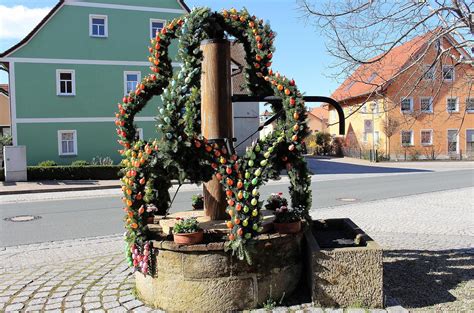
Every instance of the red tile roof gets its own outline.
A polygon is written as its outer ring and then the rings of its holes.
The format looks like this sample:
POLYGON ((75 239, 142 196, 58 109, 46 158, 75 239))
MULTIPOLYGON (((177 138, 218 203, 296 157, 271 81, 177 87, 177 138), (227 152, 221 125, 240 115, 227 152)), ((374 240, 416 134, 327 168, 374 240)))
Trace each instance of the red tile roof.
POLYGON ((327 107, 315 107, 309 112, 312 114, 322 120, 326 119, 327 120, 328 118, 329 112, 327 107))
MULTIPOLYGON (((346 79, 333 93, 331 97, 339 101, 360 96, 369 94, 392 79, 417 53, 428 41, 434 32, 428 32, 392 49, 387 55, 380 60, 374 63, 360 65, 353 74, 346 79)), ((371 60, 378 59, 379 55, 371 60)))

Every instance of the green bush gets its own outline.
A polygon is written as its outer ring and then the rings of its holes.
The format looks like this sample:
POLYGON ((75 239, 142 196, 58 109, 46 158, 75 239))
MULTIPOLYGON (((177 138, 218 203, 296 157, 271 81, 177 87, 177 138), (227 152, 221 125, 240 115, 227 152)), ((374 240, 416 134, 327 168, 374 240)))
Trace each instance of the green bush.
POLYGON ((73 161, 71 164, 71 166, 85 166, 90 165, 89 162, 88 162, 84 160, 75 160, 77 161, 73 161))
POLYGON ((10 135, 4 135, 0 136, 0 145, 3 146, 7 146, 12 145, 12 136, 10 135))
POLYGON ((38 165, 40 167, 48 167, 57 166, 57 163, 55 161, 51 160, 47 160, 45 161, 39 162, 38 165))
POLYGON ((107 180, 118 179, 121 167, 117 165, 107 166, 89 165, 87 166, 52 166, 48 167, 34 166, 29 166, 27 169, 28 180, 86 180, 90 179, 95 180, 107 180))

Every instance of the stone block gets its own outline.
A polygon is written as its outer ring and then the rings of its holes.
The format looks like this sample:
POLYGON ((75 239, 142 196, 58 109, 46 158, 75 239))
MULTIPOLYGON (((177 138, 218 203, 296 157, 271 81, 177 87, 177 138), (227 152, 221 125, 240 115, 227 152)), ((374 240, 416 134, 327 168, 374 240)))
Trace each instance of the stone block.
POLYGON ((360 246, 350 247, 321 248, 310 229, 305 234, 308 253, 308 262, 309 274, 308 280, 311 290, 313 304, 324 307, 348 307, 359 306, 371 308, 383 308, 383 274, 382 249, 367 235, 348 219, 336 219, 323 221, 332 225, 339 225, 352 231, 354 236, 364 241, 360 246))

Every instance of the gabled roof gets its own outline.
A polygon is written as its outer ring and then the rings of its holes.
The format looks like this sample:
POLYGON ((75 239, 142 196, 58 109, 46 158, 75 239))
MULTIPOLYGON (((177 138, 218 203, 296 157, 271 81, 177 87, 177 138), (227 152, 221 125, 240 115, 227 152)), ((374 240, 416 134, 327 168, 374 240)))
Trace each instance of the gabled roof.
MULTIPOLYGON (((43 19, 35 27, 29 34, 18 43, 2 53, 0 53, 0 58, 8 56, 9 54, 22 46, 28 42, 47 22, 62 6, 64 4, 65 0, 60 0, 43 19)), ((183 0, 177 0, 178 2, 183 8, 185 10, 189 13, 190 11, 189 7, 185 4, 183 0)))
POLYGON ((328 118, 329 112, 327 107, 316 107, 309 111, 309 113, 317 117, 321 120, 327 120, 328 118))
MULTIPOLYGON (((353 74, 346 79, 333 93, 331 97, 339 101, 369 94, 375 91, 376 89, 384 86, 392 80, 397 73, 409 64, 410 60, 414 59, 421 48, 425 47, 429 40, 441 30, 437 29, 417 37, 401 45, 394 48, 390 51, 380 60, 374 63, 360 65, 353 74)), ((380 55, 370 60, 379 59, 380 55)))
POLYGON ((9 85, 7 84, 0 84, 0 92, 6 92, 6 94, 8 94, 9 88, 8 89, 9 85))

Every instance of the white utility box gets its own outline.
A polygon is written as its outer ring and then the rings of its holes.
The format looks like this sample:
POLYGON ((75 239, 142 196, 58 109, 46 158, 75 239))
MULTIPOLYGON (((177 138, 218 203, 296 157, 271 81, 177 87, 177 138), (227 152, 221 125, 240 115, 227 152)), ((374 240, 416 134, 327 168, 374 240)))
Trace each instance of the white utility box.
POLYGON ((8 182, 27 181, 27 173, 26 150, 26 146, 4 146, 3 149, 4 164, 5 176, 5 181, 8 182))

